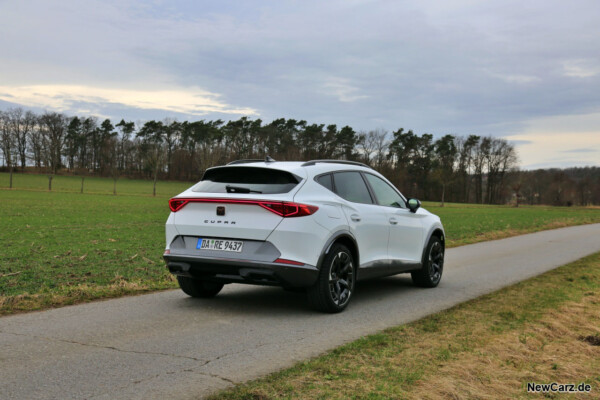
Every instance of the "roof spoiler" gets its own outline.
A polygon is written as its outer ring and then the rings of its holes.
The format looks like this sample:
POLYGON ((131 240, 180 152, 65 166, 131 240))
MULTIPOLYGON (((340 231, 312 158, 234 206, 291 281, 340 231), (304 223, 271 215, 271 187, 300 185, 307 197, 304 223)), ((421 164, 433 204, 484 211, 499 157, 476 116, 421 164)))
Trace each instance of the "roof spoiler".
POLYGON ((277 161, 267 155, 265 159, 244 159, 232 161, 227 164, 228 165, 252 163, 262 162, 269 163, 277 161))
POLYGON ((329 159, 325 160, 313 160, 303 163, 302 166, 312 166, 317 164, 318 163, 323 163, 342 164, 351 165, 364 167, 372 169, 371 167, 363 163, 358 162, 354 161, 340 160, 332 160, 329 159))

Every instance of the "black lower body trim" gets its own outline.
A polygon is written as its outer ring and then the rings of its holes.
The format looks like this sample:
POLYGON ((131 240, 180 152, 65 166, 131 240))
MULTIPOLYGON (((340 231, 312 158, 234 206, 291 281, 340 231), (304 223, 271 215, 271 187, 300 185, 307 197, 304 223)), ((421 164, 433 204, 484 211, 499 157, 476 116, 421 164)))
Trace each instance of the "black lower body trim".
POLYGON ((371 262, 361 266, 358 271, 358 275, 357 280, 361 281, 366 280, 385 277, 403 273, 405 273, 420 269, 422 265, 421 263, 409 262, 405 262, 398 260, 381 260, 372 262, 371 262))
POLYGON ((208 258, 200 257, 180 256, 171 254, 163 256, 169 270, 172 274, 203 279, 223 283, 241 283, 289 287, 309 287, 317 280, 318 271, 316 267, 309 265, 299 266, 241 260, 208 258))

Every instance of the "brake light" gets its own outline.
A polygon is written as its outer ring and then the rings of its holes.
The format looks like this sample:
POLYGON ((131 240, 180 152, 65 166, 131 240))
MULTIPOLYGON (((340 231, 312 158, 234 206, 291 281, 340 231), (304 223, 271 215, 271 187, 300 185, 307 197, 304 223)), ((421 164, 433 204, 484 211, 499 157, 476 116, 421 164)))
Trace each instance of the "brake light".
POLYGON ((169 207, 172 212, 176 212, 180 210, 182 208, 188 203, 188 199, 179 199, 173 198, 169 200, 169 207))
POLYGON ((169 207, 172 212, 176 212, 182 209, 187 203, 210 203, 233 204, 238 204, 257 205, 282 217, 300 217, 314 214, 318 210, 317 206, 302 204, 293 202, 279 201, 250 200, 238 199, 199 198, 173 198, 169 200, 169 207))
POLYGON ((297 217, 310 215, 314 213, 318 210, 318 207, 314 206, 296 203, 286 202, 262 202, 257 204, 270 211, 283 217, 297 217))

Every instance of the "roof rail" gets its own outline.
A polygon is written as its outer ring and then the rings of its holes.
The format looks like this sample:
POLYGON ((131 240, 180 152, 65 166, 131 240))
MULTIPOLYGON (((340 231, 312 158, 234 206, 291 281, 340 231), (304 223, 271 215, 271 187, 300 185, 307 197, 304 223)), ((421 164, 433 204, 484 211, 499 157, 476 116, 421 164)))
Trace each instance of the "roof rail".
POLYGON ((276 160, 267 155, 265 159, 247 159, 235 160, 228 163, 227 165, 244 164, 248 163, 267 162, 265 163, 275 162, 276 160))
POLYGON ((303 168, 305 166, 312 166, 317 164, 318 163, 324 163, 343 164, 352 165, 365 167, 371 169, 373 169, 371 167, 363 163, 353 161, 341 160, 312 160, 302 164, 303 168))

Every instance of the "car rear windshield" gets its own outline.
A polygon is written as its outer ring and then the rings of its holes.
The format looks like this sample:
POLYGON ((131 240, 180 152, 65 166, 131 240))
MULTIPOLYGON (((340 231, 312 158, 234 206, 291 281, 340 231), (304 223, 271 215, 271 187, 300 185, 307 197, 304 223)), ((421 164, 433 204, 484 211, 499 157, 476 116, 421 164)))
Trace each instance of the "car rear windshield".
POLYGON ((300 181, 301 179, 290 173, 285 171, 264 168, 248 167, 221 167, 208 170, 204 175, 201 181, 191 189, 195 192, 218 193, 256 193, 271 194, 286 193, 293 189, 300 181))

